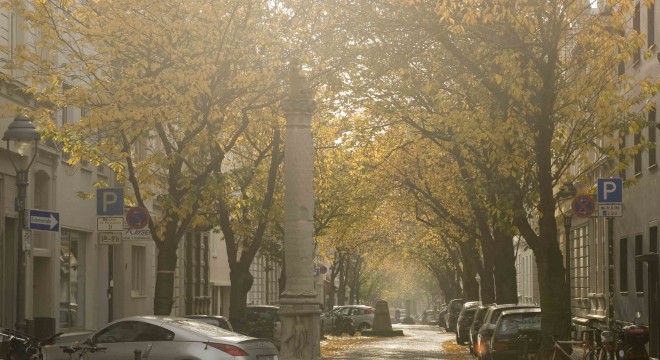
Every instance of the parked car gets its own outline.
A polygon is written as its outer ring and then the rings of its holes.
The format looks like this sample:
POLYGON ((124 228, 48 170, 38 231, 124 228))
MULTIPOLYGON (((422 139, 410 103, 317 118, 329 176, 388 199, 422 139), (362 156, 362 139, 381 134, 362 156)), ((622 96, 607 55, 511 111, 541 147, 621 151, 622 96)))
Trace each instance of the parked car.
MULTIPOLYGON (((191 358, 202 360, 233 360, 237 357, 253 360, 274 360, 278 358, 278 352, 275 346, 268 340, 246 336, 198 321, 180 317, 162 316, 134 316, 121 319, 113 322, 93 333, 83 343, 106 348, 101 352, 86 353, 86 359, 97 360, 134 359, 134 350, 141 350, 143 358, 166 360, 175 360, 191 358)), ((45 346, 46 358, 50 360, 69 360, 69 355, 64 353, 59 345, 45 346)))
POLYGON ((375 311, 373 307, 362 305, 348 305, 344 306, 339 306, 328 312, 322 314, 320 319, 322 332, 331 332, 335 324, 335 322, 339 316, 351 319, 356 330, 363 331, 361 330, 369 329, 373 326, 373 322, 375 311))
POLYGON ((462 345, 466 345, 470 340, 470 328, 473 321, 474 315, 476 311, 481 304, 481 301, 472 301, 464 303, 457 320, 456 329, 456 340, 457 344, 462 345))
POLYGON ((526 309, 516 309, 503 311, 497 320, 491 341, 490 350, 491 360, 501 360, 516 359, 521 356, 524 345, 520 337, 523 334, 529 335, 528 354, 537 352, 540 344, 541 318, 541 308, 528 308, 526 309))
POLYGON ((447 308, 447 312, 445 315, 445 320, 446 330, 452 332, 456 332, 456 326, 457 320, 463 305, 465 301, 464 299, 452 299, 448 304, 447 308))
POLYGON ((500 304, 489 307, 484 318, 483 323, 479 329, 477 336, 477 340, 474 346, 476 351, 476 355, 479 360, 486 359, 490 359, 490 341, 497 321, 503 311, 508 310, 530 308, 538 308, 538 306, 533 304, 500 304))
POLYGON ((447 305, 445 305, 443 304, 440 309, 438 313, 438 326, 443 328, 447 328, 446 327, 445 315, 447 314, 448 309, 447 305))
POLYGON ((232 325, 226 317, 218 315, 187 315, 183 317, 190 319, 199 321, 207 323, 230 331, 234 331, 232 325))
POLYGON ((470 339, 469 340, 470 352, 474 355, 477 353, 476 348, 478 332, 484 320, 489 308, 495 304, 483 304, 478 306, 473 318, 473 320, 469 330, 470 339))
POLYGON ((274 305, 247 305, 247 326, 246 333, 251 336, 270 339, 279 350, 281 343, 281 322, 279 316, 279 307, 274 305))
POLYGON ((424 324, 430 324, 434 325, 438 323, 439 312, 441 311, 437 310, 434 310, 430 309, 422 312, 420 319, 421 323, 424 324))

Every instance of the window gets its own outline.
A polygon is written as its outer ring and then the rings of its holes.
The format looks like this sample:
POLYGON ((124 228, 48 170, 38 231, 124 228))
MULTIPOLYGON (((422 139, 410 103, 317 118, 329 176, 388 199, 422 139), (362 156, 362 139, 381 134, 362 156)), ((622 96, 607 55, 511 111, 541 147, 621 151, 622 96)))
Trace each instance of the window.
POLYGON ((62 229, 59 259, 60 269, 59 320, 61 328, 75 328, 84 326, 85 282, 85 240, 85 233, 62 229))
POLYGON ((654 47, 655 43, 655 26, 654 22, 655 14, 654 5, 652 2, 647 9, 647 47, 650 49, 654 47))
POLYGON ((619 292, 628 292, 628 251, 627 249, 628 245, 627 238, 621 238, 619 244, 619 292))
POLYGON ((97 343, 134 342, 150 341, 172 341, 174 337, 174 333, 171 331, 152 324, 136 321, 122 321, 124 322, 117 323, 103 330, 97 335, 95 339, 97 343))
MULTIPOLYGON (((640 2, 638 1, 635 5, 634 11, 633 24, 633 29, 638 35, 641 31, 641 21, 640 2)), ((641 49, 639 49, 634 53, 633 58, 633 63, 635 64, 639 63, 639 62, 641 58, 641 49)))
POLYGON ((656 153, 657 155, 656 142, 656 113, 655 109, 650 111, 649 110, 648 119, 648 137, 649 145, 648 157, 649 161, 648 166, 649 168, 657 166, 657 160, 656 153))
MULTIPOLYGON (((72 115, 73 107, 69 105, 64 105, 61 110, 62 125, 64 125, 70 123, 74 120, 72 115)), ((62 90, 64 95, 66 96, 67 92, 71 91, 72 87, 72 86, 66 83, 65 82, 62 86, 62 90)))
POLYGON ((649 252, 653 253, 657 253, 658 251, 658 226, 651 226, 649 229, 649 252))
POLYGON ((146 292, 145 291, 146 262, 146 247, 133 245, 131 248, 132 256, 132 277, 131 296, 144 296, 146 292))
POLYGON ((619 158, 619 163, 623 166, 620 170, 619 173, 619 177, 624 180, 626 179, 626 169, 625 162, 626 158, 625 154, 626 142, 626 138, 625 133, 621 132, 619 136, 620 136, 619 151, 620 151, 619 158))
POLYGON ((635 176, 637 176, 641 175, 642 171, 642 153, 639 149, 639 145, 641 144, 641 134, 638 132, 633 135, 634 141, 635 150, 634 161, 634 172, 635 176))
POLYGON ((185 267, 185 305, 187 314, 207 314, 210 310, 210 301, 209 290, 210 286, 209 277, 209 253, 208 248, 209 236, 207 232, 202 233, 198 232, 187 232, 184 239, 185 249, 185 267))
POLYGON ((589 291, 589 237, 588 226, 581 226, 572 230, 570 245, 571 245, 571 278, 570 285, 574 311, 581 308, 581 304, 574 299, 581 298, 587 298, 589 291))
MULTIPOLYGON (((636 288, 635 289, 637 293, 644 293, 643 268, 643 262, 635 261, 635 284, 636 288)), ((635 256, 642 255, 643 251, 643 235, 638 233, 635 237, 635 256)))

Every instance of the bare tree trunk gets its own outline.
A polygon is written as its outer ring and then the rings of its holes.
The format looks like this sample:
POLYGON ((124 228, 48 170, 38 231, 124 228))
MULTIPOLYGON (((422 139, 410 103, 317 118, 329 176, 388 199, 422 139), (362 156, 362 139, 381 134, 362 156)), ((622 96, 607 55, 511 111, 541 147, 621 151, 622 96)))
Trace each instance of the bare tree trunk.
POLYGON ((169 246, 164 246, 158 251, 157 260, 156 282, 155 286, 154 303, 154 315, 171 315, 173 304, 173 300, 174 278, 177 260, 176 245, 171 245, 169 246))
POLYGON ((517 303, 518 299, 517 282, 517 274, 515 266, 515 259, 513 243, 513 232, 509 231, 495 230, 495 239, 498 251, 495 254, 495 273, 496 297, 495 302, 499 304, 517 303))
POLYGON ((236 330, 241 331, 245 329, 245 325, 247 305, 247 295, 253 284, 253 277, 249 271, 249 269, 245 269, 242 267, 238 267, 230 271, 230 279, 231 283, 230 294, 230 321, 236 330))

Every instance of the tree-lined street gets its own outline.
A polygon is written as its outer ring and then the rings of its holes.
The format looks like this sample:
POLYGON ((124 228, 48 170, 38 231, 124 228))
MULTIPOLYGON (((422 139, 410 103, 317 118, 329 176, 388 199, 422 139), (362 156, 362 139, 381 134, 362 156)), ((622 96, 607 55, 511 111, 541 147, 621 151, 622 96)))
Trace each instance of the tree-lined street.
MULTIPOLYGON (((24 162, 25 139, 8 137, 1 159, 3 204, 17 204, 0 208, 2 277, 0 325, 29 329, 42 320, 53 330, 99 329, 114 320, 131 315, 224 315, 240 331, 282 335, 284 357, 318 357, 317 314, 347 304, 391 303, 391 310, 412 320, 426 310, 439 310, 452 299, 502 304, 532 302, 542 307, 541 331, 545 337, 570 338, 572 319, 599 319, 604 328, 638 313, 657 335, 658 312, 647 304, 658 303, 658 222, 660 210, 645 194, 658 194, 656 102, 660 84, 655 25, 660 17, 653 1, 625 0, 440 0, 217 0, 2 0, 0 38, 3 118, 21 119, 32 130, 34 166, 24 171, 14 165, 24 162), (101 188, 122 199, 110 233, 93 208, 101 188), (597 204, 596 180, 614 179, 633 201, 597 204), (58 230, 23 227, 30 208, 58 211, 58 230), (280 325, 249 320, 249 305, 279 305, 280 325), (585 200, 589 211, 576 207, 573 199, 585 200), (125 220, 138 211, 141 221, 125 220)), ((361 344, 384 357, 425 356, 425 348, 449 335, 414 325, 408 329, 414 346, 407 350, 394 339, 361 344)))

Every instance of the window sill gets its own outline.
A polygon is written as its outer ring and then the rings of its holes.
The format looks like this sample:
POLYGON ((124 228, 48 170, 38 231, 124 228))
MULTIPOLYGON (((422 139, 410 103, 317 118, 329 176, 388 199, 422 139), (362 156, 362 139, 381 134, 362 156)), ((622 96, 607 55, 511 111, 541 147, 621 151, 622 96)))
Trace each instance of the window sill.
POLYGON ((138 292, 134 290, 131 290, 131 298, 134 299, 138 299, 147 298, 147 296, 138 292))
POLYGON ((618 293, 622 296, 626 296, 628 295, 628 291, 621 291, 618 293))
POLYGON ((643 296, 646 294, 643 292, 636 292, 636 295, 639 296, 643 296))
POLYGON ((657 163, 655 163, 648 166, 649 171, 650 170, 654 170, 658 168, 658 167, 657 163))

